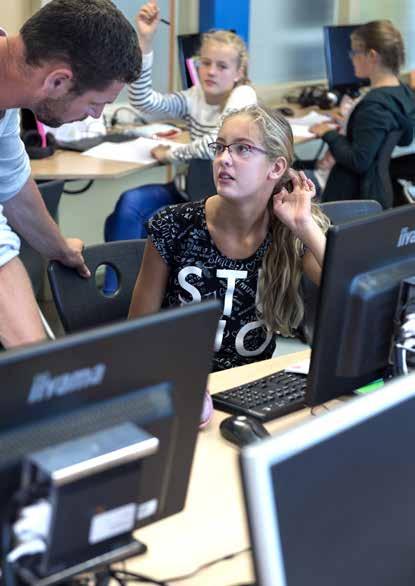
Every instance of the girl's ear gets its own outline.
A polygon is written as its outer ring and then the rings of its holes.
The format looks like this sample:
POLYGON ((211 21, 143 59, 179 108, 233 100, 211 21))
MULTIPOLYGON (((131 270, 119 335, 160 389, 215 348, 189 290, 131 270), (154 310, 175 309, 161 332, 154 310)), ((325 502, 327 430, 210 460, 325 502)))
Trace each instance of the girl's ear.
POLYGON ((288 166, 287 159, 286 161, 285 157, 279 156, 274 162, 269 173, 269 178, 276 181, 278 180, 286 173, 288 166))

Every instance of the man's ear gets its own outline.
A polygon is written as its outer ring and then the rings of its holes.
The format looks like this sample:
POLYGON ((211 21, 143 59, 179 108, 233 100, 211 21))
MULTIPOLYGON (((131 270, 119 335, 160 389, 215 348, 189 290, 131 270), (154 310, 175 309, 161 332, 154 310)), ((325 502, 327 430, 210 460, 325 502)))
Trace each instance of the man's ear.
POLYGON ((47 97, 55 99, 66 95, 70 90, 73 84, 73 74, 71 69, 67 67, 61 67, 48 73, 44 80, 42 89, 47 97))
POLYGON ((270 179, 275 180, 279 180, 284 174, 287 170, 288 165, 286 160, 285 157, 280 156, 275 160, 273 164, 269 173, 269 175, 270 179))

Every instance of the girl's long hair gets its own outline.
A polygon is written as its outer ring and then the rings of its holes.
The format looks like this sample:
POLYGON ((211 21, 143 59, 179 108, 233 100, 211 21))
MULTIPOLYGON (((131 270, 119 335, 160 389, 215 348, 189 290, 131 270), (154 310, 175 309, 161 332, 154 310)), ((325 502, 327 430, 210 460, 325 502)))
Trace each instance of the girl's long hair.
MULTIPOLYGON (((259 299, 257 305, 258 317, 264 321, 267 330, 273 332, 279 332, 284 335, 292 335, 304 316, 304 305, 301 292, 302 260, 304 253, 303 243, 275 215, 273 211, 273 197, 271 196, 268 205, 272 241, 263 259, 259 282, 259 299)), ((290 125, 281 114, 258 105, 252 105, 225 115, 224 120, 239 114, 249 115, 260 130, 263 138, 263 147, 266 151, 271 162, 278 157, 284 157, 287 162, 287 170, 274 189, 273 194, 279 192, 284 185, 289 187, 290 181, 288 170, 292 164, 294 156, 293 147, 293 135, 290 125)), ((320 209, 317 204, 312 203, 312 216, 323 232, 327 231, 330 223, 328 218, 320 209)))

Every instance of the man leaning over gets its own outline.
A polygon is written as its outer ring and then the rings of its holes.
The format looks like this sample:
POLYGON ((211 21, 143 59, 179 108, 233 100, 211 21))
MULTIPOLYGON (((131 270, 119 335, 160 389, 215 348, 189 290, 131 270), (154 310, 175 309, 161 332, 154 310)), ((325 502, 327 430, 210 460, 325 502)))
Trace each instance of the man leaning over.
POLYGON ((17 35, 9 36, 1 29, 0 38, 0 341, 6 348, 39 341, 45 337, 28 274, 18 257, 20 242, 13 229, 17 230, 36 250, 49 259, 55 259, 76 270, 84 277, 91 276, 82 256, 83 242, 75 238, 64 238, 46 208, 36 184, 30 175, 30 164, 19 134, 18 108, 30 108, 41 122, 53 127, 90 116, 98 118, 106 104, 113 102, 125 84, 130 83, 139 77, 141 68, 141 55, 134 28, 110 0, 52 0, 30 18, 22 27, 17 35))

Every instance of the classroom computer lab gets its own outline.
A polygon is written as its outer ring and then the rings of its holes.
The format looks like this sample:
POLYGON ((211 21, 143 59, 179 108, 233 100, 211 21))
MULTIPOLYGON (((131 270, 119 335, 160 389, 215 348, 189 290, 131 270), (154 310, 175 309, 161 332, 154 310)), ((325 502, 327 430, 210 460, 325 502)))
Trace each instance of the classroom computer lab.
POLYGON ((0 7, 0 579, 3 586, 99 586, 139 584, 174 586, 414 586, 415 576, 415 370, 415 10, 414 0, 297 0, 291 3, 269 0, 4 0, 0 7))

